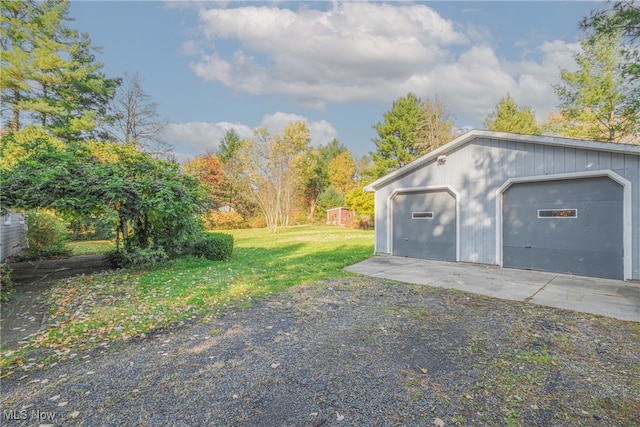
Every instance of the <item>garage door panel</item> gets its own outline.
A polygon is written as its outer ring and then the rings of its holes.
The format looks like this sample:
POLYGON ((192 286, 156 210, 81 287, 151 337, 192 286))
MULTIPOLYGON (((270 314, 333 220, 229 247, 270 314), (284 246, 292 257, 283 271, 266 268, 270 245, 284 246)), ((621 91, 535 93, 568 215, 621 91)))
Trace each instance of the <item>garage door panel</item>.
POLYGON ((505 247, 505 251, 504 266, 507 267, 574 274, 595 277, 611 277, 602 273, 609 270, 611 265, 615 265, 619 261, 617 257, 610 252, 602 251, 598 252, 592 251, 569 251, 562 249, 554 249, 550 248, 538 249, 527 249, 519 247, 513 247, 509 248, 505 247), (564 265, 573 266, 572 268, 562 269, 558 269, 557 259, 563 260, 564 265), (523 263, 522 260, 530 260, 530 263, 523 263))
POLYGON ((456 214, 455 197, 447 191, 420 192, 402 193, 395 196, 393 200, 393 255, 428 259, 452 261, 456 261, 456 214))
POLYGON ((577 179, 513 184, 503 195, 503 266, 508 267, 532 269, 599 277, 623 278, 623 191, 622 186, 607 177, 577 179), (538 217, 539 209, 547 210, 556 209, 577 209, 577 218, 538 217))

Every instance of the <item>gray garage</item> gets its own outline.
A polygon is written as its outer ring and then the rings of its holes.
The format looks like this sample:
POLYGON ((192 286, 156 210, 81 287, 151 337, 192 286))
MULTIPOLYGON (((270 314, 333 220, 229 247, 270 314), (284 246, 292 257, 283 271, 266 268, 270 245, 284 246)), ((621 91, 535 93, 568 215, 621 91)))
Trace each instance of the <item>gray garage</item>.
POLYGON ((472 131, 367 186, 364 190, 375 192, 375 251, 379 254, 438 260, 491 264, 512 268, 537 270, 616 279, 640 279, 640 145, 604 143, 543 136, 532 136, 484 131, 472 131))

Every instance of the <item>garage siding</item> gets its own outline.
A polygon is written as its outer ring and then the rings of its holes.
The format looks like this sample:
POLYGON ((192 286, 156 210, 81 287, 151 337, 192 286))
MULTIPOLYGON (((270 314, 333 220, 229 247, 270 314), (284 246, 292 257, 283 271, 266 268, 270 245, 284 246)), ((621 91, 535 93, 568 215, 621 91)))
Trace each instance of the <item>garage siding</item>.
POLYGON ((447 153, 445 164, 438 165, 435 159, 394 179, 376 190, 375 200, 376 252, 391 254, 389 234, 390 222, 389 198, 394 190, 431 186, 449 186, 458 192, 460 207, 460 261, 490 264, 497 264, 496 253, 496 190, 510 178, 605 170, 611 170, 632 183, 632 220, 633 244, 632 277, 640 280, 640 156, 632 154, 612 153, 578 148, 547 145, 535 143, 478 137, 468 143, 459 146, 447 153))

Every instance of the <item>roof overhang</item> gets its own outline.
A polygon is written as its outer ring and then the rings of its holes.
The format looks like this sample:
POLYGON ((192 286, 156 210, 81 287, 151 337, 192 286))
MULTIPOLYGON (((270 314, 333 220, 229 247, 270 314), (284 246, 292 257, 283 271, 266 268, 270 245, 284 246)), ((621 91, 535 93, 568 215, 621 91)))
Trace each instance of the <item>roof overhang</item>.
POLYGON ((364 187, 364 192, 374 192, 388 183, 401 176, 405 175, 431 161, 437 160, 438 156, 446 154, 478 138, 485 138, 497 140, 505 140, 545 145, 587 149, 588 150, 611 152, 636 155, 640 156, 640 145, 589 141, 585 140, 547 136, 529 135, 499 132, 483 130, 471 130, 448 143, 434 150, 406 165, 382 177, 370 184, 364 187))

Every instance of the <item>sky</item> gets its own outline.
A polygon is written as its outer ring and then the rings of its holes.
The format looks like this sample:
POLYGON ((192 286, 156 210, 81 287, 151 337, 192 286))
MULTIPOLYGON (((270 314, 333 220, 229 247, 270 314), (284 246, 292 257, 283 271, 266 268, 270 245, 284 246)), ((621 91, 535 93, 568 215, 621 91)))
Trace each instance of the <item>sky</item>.
POLYGON ((607 3, 570 1, 425 1, 265 1, 72 1, 69 10, 73 28, 88 33, 94 45, 102 48, 97 58, 108 78, 138 74, 144 90, 157 105, 158 116, 167 123, 162 135, 179 158, 186 159, 216 151, 227 130, 233 129, 242 137, 251 137, 254 128, 266 126, 271 133, 280 133, 287 123, 304 119, 311 133, 311 145, 318 147, 336 138, 358 158, 375 150, 375 126, 393 106, 393 102, 410 92, 423 99, 440 100, 460 131, 484 127, 483 122, 503 96, 510 94, 519 106, 532 108, 540 121, 559 106, 552 86, 559 84, 561 69, 575 70, 574 56, 583 33, 577 24, 593 10, 605 8, 607 3))

